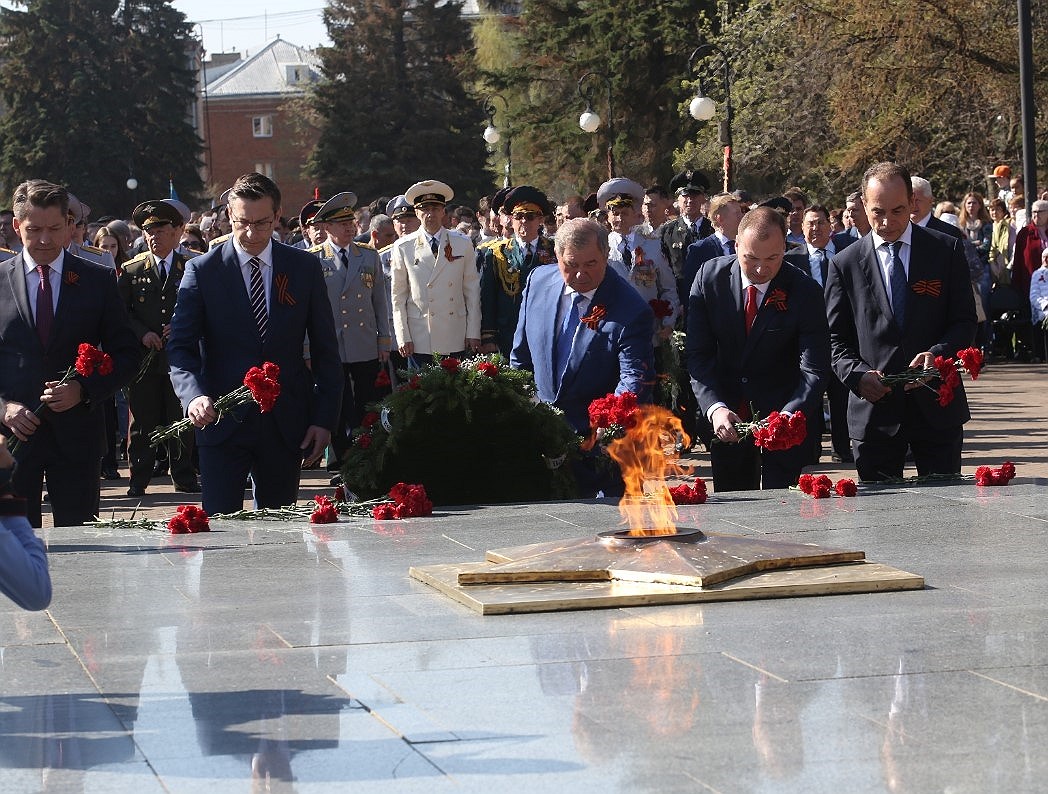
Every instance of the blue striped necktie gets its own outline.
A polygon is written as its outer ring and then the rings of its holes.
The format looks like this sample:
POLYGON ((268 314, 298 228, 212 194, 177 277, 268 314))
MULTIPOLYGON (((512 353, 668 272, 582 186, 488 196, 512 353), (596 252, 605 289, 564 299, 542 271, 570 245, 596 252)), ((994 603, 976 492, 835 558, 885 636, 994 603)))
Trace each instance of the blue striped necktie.
POLYGON ((580 314, 579 307, 584 296, 580 293, 575 293, 570 306, 563 319, 554 346, 554 373, 555 383, 559 386, 570 356, 573 340, 577 329, 580 323, 580 314))
POLYGON ((250 284, 250 298, 253 312, 261 339, 265 341, 268 321, 268 317, 263 280, 260 267, 262 262, 256 257, 252 257, 249 261, 251 267, 250 284))

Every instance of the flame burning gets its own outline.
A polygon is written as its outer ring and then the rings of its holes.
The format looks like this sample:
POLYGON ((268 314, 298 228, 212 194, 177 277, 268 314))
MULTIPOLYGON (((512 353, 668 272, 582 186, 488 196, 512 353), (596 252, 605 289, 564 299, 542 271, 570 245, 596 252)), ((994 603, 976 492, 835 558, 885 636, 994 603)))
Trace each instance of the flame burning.
POLYGON ((628 431, 625 437, 614 441, 607 448, 608 453, 619 465, 625 485, 625 493, 618 507, 631 536, 642 537, 676 534, 677 511, 666 481, 667 475, 681 475, 689 472, 666 454, 666 447, 674 444, 679 435, 684 436, 686 446, 690 440, 683 432, 680 420, 671 412, 659 406, 643 405, 636 409, 636 425, 628 431))

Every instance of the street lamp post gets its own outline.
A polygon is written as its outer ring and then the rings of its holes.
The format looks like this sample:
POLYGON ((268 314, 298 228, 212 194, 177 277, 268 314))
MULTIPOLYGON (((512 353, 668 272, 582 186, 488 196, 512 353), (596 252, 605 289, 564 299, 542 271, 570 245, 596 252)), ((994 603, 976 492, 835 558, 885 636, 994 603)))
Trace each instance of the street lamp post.
POLYGON ((595 133, 601 123, 601 118, 593 109, 593 99, 597 86, 597 82, 603 80, 607 91, 608 111, 607 125, 608 131, 607 165, 608 169, 608 180, 613 179, 615 170, 614 151, 614 144, 615 138, 613 120, 612 89, 611 81, 606 75, 596 72, 588 72, 579 78, 577 86, 579 95, 586 103, 586 109, 579 118, 579 125, 586 133, 595 133))
MULTIPOLYGON (((483 133, 483 138, 488 145, 494 147, 502 139, 502 133, 495 125, 495 114, 497 109, 494 103, 494 99, 501 99, 505 110, 508 110, 508 101, 500 94, 495 93, 484 97, 484 110, 488 117, 488 124, 483 133)), ((506 161, 504 172, 503 188, 510 187, 512 182, 511 136, 507 130, 505 134, 505 144, 504 149, 506 161)))
MULTIPOLYGON (((724 173, 723 190, 728 193, 731 189, 733 180, 732 131, 733 109, 731 99, 731 82, 730 65, 726 54, 716 45, 708 43, 699 46, 691 54, 688 61, 689 73, 694 71, 697 60, 710 54, 718 55, 723 60, 723 85, 725 97, 725 115, 720 127, 720 141, 724 149, 723 169, 724 173)), ((716 103, 704 94, 702 81, 700 77, 698 93, 692 100, 689 107, 689 114, 698 121, 709 121, 716 113, 716 103)))

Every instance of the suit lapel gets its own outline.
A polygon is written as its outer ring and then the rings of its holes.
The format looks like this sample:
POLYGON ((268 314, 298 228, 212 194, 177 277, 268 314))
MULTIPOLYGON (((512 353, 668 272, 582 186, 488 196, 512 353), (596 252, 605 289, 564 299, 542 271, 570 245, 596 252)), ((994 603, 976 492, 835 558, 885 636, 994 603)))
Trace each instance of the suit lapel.
MULTIPOLYGON (((445 229, 441 229, 437 236, 438 243, 437 252, 433 268, 433 276, 436 277, 444 268, 448 262, 445 252, 445 247, 450 247, 450 240, 445 229)), ((432 255, 432 251, 428 252, 432 255)))
MULTIPOLYGON (((558 394, 571 385, 578 372, 579 367, 587 351, 597 332, 585 323, 581 322, 576 330, 558 394)), ((608 277, 605 278, 595 292, 587 308, 586 314, 591 313, 594 307, 603 303, 607 292, 608 277)), ((557 294, 558 303, 563 289, 563 283, 557 294)), ((555 305, 552 312, 555 318, 557 311, 555 305)), ((556 332, 556 320, 554 320, 554 340, 556 332)), ((556 280, 561 283, 561 278, 556 280)))
POLYGON ((894 316, 892 312, 886 286, 882 277, 878 255, 874 247, 872 234, 868 234, 860 239, 855 245, 863 246, 862 254, 859 258, 860 265, 867 283, 868 294, 874 296, 878 307, 882 313, 890 322, 894 323, 894 316))
POLYGON ((67 251, 63 256, 63 266, 58 299, 56 306, 54 324, 49 339, 49 347, 53 345, 60 328, 65 324, 61 321, 68 315, 73 315, 77 310, 78 299, 77 284, 80 278, 79 270, 74 263, 77 259, 67 251))
POLYGON ((10 292, 14 297, 18 313, 27 327, 35 329, 32 311, 29 303, 28 292, 25 275, 25 263, 21 253, 3 263, 3 268, 5 269, 10 292))
POLYGON ((745 303, 742 290, 741 270, 736 256, 729 272, 729 284, 734 310, 733 316, 729 319, 728 326, 732 329, 732 333, 735 338, 735 344, 734 349, 741 351, 745 348, 747 341, 747 335, 745 325, 745 303))
POLYGON ((429 280, 433 274, 435 269, 435 258, 429 246, 424 230, 420 228, 416 235, 414 250, 414 262, 420 274, 420 278, 425 281, 429 280))
POLYGON ((230 297, 231 305, 234 310, 238 309, 243 318, 240 323, 245 323, 257 330, 257 326, 251 306, 250 296, 241 271, 238 255, 230 239, 223 246, 222 252, 223 268, 223 280, 225 287, 225 294, 230 297))

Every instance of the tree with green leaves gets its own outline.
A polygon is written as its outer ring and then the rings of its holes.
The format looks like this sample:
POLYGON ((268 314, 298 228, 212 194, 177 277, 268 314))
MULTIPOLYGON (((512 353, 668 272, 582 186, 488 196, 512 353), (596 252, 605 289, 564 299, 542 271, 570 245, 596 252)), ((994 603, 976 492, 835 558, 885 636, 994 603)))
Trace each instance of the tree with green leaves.
POLYGON ((521 17, 485 20, 477 31, 478 91, 494 90, 506 97, 508 106, 498 123, 513 135, 515 182, 540 185, 556 197, 593 190, 608 177, 605 154, 608 144, 608 82, 610 87, 616 173, 644 182, 659 180, 665 185, 674 171, 672 152, 682 146, 694 129, 695 122, 681 112, 680 104, 688 98, 681 82, 686 79, 688 56, 708 33, 708 17, 716 8, 711 0, 629 0, 604 4, 590 0, 523 0, 521 17), (578 79, 591 71, 599 74, 584 85, 592 91, 593 110, 603 119, 600 127, 592 135, 580 130, 579 115, 587 108, 577 89, 578 79))
POLYGON ((470 46, 469 28, 461 18, 461 3, 432 0, 331 0, 323 15, 333 46, 321 49, 323 79, 310 95, 319 120, 320 139, 307 165, 310 174, 319 182, 323 195, 349 189, 364 197, 401 194, 412 184, 425 178, 443 180, 455 190, 456 198, 471 199, 491 191, 493 181, 484 169, 486 153, 481 135, 485 119, 479 102, 466 93, 460 67, 469 60, 470 46))
POLYGON ((167 195, 168 178, 173 178, 183 198, 190 200, 202 188, 197 168, 201 145, 188 119, 195 96, 195 76, 192 66, 196 44, 183 14, 165 0, 126 0, 121 7, 117 0, 25 0, 18 9, 0 8, 0 38, 4 43, 4 58, 0 66, 0 93, 5 111, 0 119, 0 187, 6 194, 26 178, 45 178, 67 186, 93 208, 94 214, 128 214, 139 197, 167 195), (140 184, 133 194, 125 184, 132 172, 140 184))

